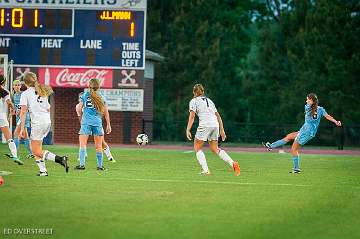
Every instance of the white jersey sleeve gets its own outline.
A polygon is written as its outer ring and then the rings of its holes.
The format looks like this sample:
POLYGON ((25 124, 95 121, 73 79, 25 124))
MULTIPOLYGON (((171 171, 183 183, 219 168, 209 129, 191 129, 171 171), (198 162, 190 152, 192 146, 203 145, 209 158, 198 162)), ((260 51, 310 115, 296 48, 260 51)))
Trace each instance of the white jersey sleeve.
POLYGON ((21 106, 24 105, 22 106, 27 106, 28 108, 28 99, 27 94, 24 93, 26 92, 23 92, 20 97, 20 101, 19 105, 21 106))
POLYGON ((196 102, 195 98, 191 100, 189 104, 189 111, 194 111, 196 114, 196 102))
POLYGON ((215 105, 212 100, 208 99, 209 103, 209 107, 213 110, 214 113, 217 112, 217 109, 215 105))

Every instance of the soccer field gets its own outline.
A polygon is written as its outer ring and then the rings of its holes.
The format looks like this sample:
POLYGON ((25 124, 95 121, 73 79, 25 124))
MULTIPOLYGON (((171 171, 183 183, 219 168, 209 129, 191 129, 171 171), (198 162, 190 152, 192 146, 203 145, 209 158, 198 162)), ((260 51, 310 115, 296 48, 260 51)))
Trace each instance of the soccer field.
MULTIPOLYGON (((105 163, 106 172, 96 171, 95 150, 90 148, 86 171, 70 171, 67 175, 61 166, 52 162, 47 162, 49 177, 36 177, 38 169, 33 161, 25 161, 25 165, 19 166, 1 155, 0 162, 0 171, 12 171, 13 175, 3 176, 5 184, 0 187, 0 222, 1 238, 165 238, 322 238, 360 238, 360 156, 303 155, 301 159, 302 175, 287 174, 292 164, 288 154, 265 153, 228 153, 239 162, 242 170, 240 177, 235 177, 232 171, 217 157, 206 151, 208 162, 212 175, 208 176, 199 176, 200 170, 193 153, 178 151, 145 149, 111 149, 118 163, 105 163), (52 235, 14 235, 14 230, 52 228, 52 235)), ((77 147, 47 147, 60 154, 69 154, 71 169, 77 164, 77 147)), ((8 151, 6 145, 0 145, 1 154, 8 151)))

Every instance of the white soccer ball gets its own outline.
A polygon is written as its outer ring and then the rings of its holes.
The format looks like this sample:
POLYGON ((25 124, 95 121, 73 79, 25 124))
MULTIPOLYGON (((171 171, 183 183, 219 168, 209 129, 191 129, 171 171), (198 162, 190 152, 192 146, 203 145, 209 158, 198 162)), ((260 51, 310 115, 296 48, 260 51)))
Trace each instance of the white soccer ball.
POLYGON ((148 136, 145 134, 139 134, 136 138, 136 143, 137 141, 138 145, 142 146, 146 145, 149 141, 148 140, 148 136))

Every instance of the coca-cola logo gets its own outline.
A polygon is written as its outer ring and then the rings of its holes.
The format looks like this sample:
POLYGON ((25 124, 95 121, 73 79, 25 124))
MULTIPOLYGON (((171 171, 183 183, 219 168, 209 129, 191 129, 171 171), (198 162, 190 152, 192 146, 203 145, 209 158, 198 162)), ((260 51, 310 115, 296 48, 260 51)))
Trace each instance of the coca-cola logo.
POLYGON ((107 70, 90 69, 83 72, 70 72, 70 70, 66 68, 62 70, 57 74, 56 79, 56 85, 66 87, 76 87, 80 86, 83 87, 87 87, 88 85, 89 80, 93 78, 99 79, 101 87, 103 85, 106 79, 106 75, 110 72, 107 70))

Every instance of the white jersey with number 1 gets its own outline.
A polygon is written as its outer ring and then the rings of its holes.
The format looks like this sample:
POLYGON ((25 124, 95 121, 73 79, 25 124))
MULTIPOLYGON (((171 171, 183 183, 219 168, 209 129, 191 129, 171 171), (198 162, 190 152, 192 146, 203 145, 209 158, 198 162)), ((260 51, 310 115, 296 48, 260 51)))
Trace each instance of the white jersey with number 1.
POLYGON ((22 105, 27 106, 28 110, 30 114, 31 121, 31 125, 41 125, 51 123, 50 112, 50 105, 48 101, 48 97, 41 97, 37 95, 34 87, 29 87, 27 90, 22 93, 20 100, 20 106, 22 105))
POLYGON ((208 98, 204 96, 201 96, 194 98, 190 101, 189 106, 189 111, 194 111, 199 118, 199 127, 219 127, 219 124, 217 118, 215 114, 217 110, 214 103, 208 98))

